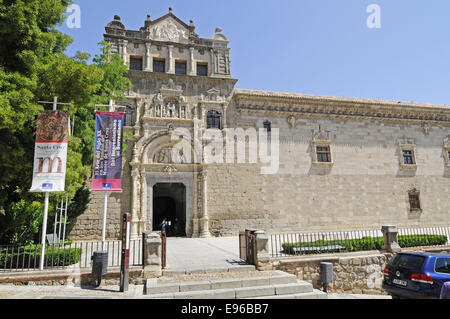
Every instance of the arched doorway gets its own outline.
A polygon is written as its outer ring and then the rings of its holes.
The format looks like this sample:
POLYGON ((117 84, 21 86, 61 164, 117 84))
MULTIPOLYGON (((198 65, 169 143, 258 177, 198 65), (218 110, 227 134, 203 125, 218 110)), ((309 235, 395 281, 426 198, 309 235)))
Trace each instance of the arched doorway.
POLYGON ((186 236, 186 186, 182 183, 158 183, 153 186, 153 230, 161 230, 161 225, 160 225, 164 218, 171 222, 171 225, 166 229, 168 237, 177 237, 186 236))

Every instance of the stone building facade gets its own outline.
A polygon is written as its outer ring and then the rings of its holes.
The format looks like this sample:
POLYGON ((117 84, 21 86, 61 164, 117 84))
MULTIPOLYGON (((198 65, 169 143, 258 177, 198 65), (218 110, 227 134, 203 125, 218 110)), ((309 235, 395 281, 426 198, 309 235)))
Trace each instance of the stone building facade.
MULTIPOLYGON (((117 15, 106 27, 105 39, 130 67, 129 76, 133 86, 124 99, 116 102, 116 111, 126 111, 126 130, 133 133, 123 164, 123 192, 110 194, 108 202, 108 238, 119 238, 121 214, 129 211, 132 216, 132 237, 138 238, 143 231, 159 229, 163 217, 171 221, 169 235, 193 237, 236 234, 245 228, 259 228, 268 232, 338 230, 378 228, 386 224, 401 226, 426 226, 447 225, 450 221, 450 107, 446 106, 239 89, 235 88, 237 80, 231 77, 229 42, 219 27, 211 38, 201 38, 196 34, 193 22, 186 24, 170 12, 154 21, 149 16, 140 30, 127 30, 117 15), (236 133, 238 128, 243 135, 245 160, 239 157, 238 149, 229 155, 222 151, 243 136, 236 133), (276 162, 261 161, 262 142, 264 135, 269 142, 266 150, 276 162), (275 169, 263 172, 272 163, 275 169), (224 137, 215 141, 211 136, 224 137)), ((103 194, 93 193, 89 209, 77 219, 70 236, 80 239, 100 238, 103 207, 103 194)))

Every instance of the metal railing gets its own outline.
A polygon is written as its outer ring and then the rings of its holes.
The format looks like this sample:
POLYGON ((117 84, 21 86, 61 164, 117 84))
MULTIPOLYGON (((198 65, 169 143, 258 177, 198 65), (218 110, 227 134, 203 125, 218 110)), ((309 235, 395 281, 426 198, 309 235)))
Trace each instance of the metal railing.
MULTIPOLYGON (((46 245, 46 252, 44 260, 44 269, 64 269, 68 267, 87 268, 91 268, 91 257, 94 251, 102 251, 102 243, 98 241, 95 242, 74 242, 68 245, 46 245)), ((0 273, 7 272, 38 270, 40 269, 40 258, 41 250, 40 245, 0 245, 0 273)), ((108 267, 119 267, 121 261, 122 241, 105 241, 104 250, 108 252, 108 267)), ((130 240, 130 266, 142 266, 143 262, 142 255, 142 239, 130 240)))
MULTIPOLYGON (((375 229, 371 230, 359 230, 347 231, 325 232, 303 233, 287 233, 271 234, 269 241, 269 250, 272 258, 287 257, 293 257, 301 255, 356 251, 367 250, 375 250, 382 249, 384 241, 381 229, 375 229)), ((398 228, 398 237, 400 246, 411 247, 436 246, 442 246, 450 244, 450 227, 440 227, 404 228, 398 228)))

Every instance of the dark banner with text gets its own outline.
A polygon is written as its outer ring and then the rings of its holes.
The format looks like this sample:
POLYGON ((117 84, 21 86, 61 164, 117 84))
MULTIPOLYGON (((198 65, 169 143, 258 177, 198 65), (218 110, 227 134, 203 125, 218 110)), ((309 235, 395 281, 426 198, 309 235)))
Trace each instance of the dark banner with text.
POLYGON ((92 183, 92 191, 122 191, 122 142, 123 136, 124 112, 116 112, 96 111, 96 118, 95 141, 94 149, 93 172, 94 177, 92 183))

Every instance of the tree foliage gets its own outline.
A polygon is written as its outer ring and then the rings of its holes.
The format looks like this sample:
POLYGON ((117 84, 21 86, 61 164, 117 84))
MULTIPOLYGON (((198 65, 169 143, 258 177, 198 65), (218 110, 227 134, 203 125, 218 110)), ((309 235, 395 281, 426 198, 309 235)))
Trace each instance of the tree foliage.
POLYGON ((29 193, 32 178, 35 134, 36 129, 35 120, 42 110, 51 109, 51 105, 38 103, 38 101, 52 101, 54 96, 58 96, 58 101, 71 104, 58 109, 69 109, 75 130, 69 140, 66 175, 66 192, 50 194, 49 221, 51 221, 55 206, 63 198, 68 196, 70 203, 69 210, 69 220, 83 213, 89 200, 89 192, 85 184, 91 172, 95 126, 95 114, 96 104, 107 104, 109 100, 122 96, 124 91, 130 87, 130 81, 124 76, 129 71, 119 56, 110 54, 110 49, 106 43, 101 43, 101 52, 95 57, 93 65, 88 63, 90 56, 86 53, 78 52, 75 57, 68 57, 63 52, 73 40, 55 29, 56 25, 64 20, 64 13, 71 0, 0 0, 0 37, 2 41, 0 48, 0 146, 0 236, 0 242, 12 243, 27 242, 35 239, 42 222, 42 211, 43 193, 29 193))

